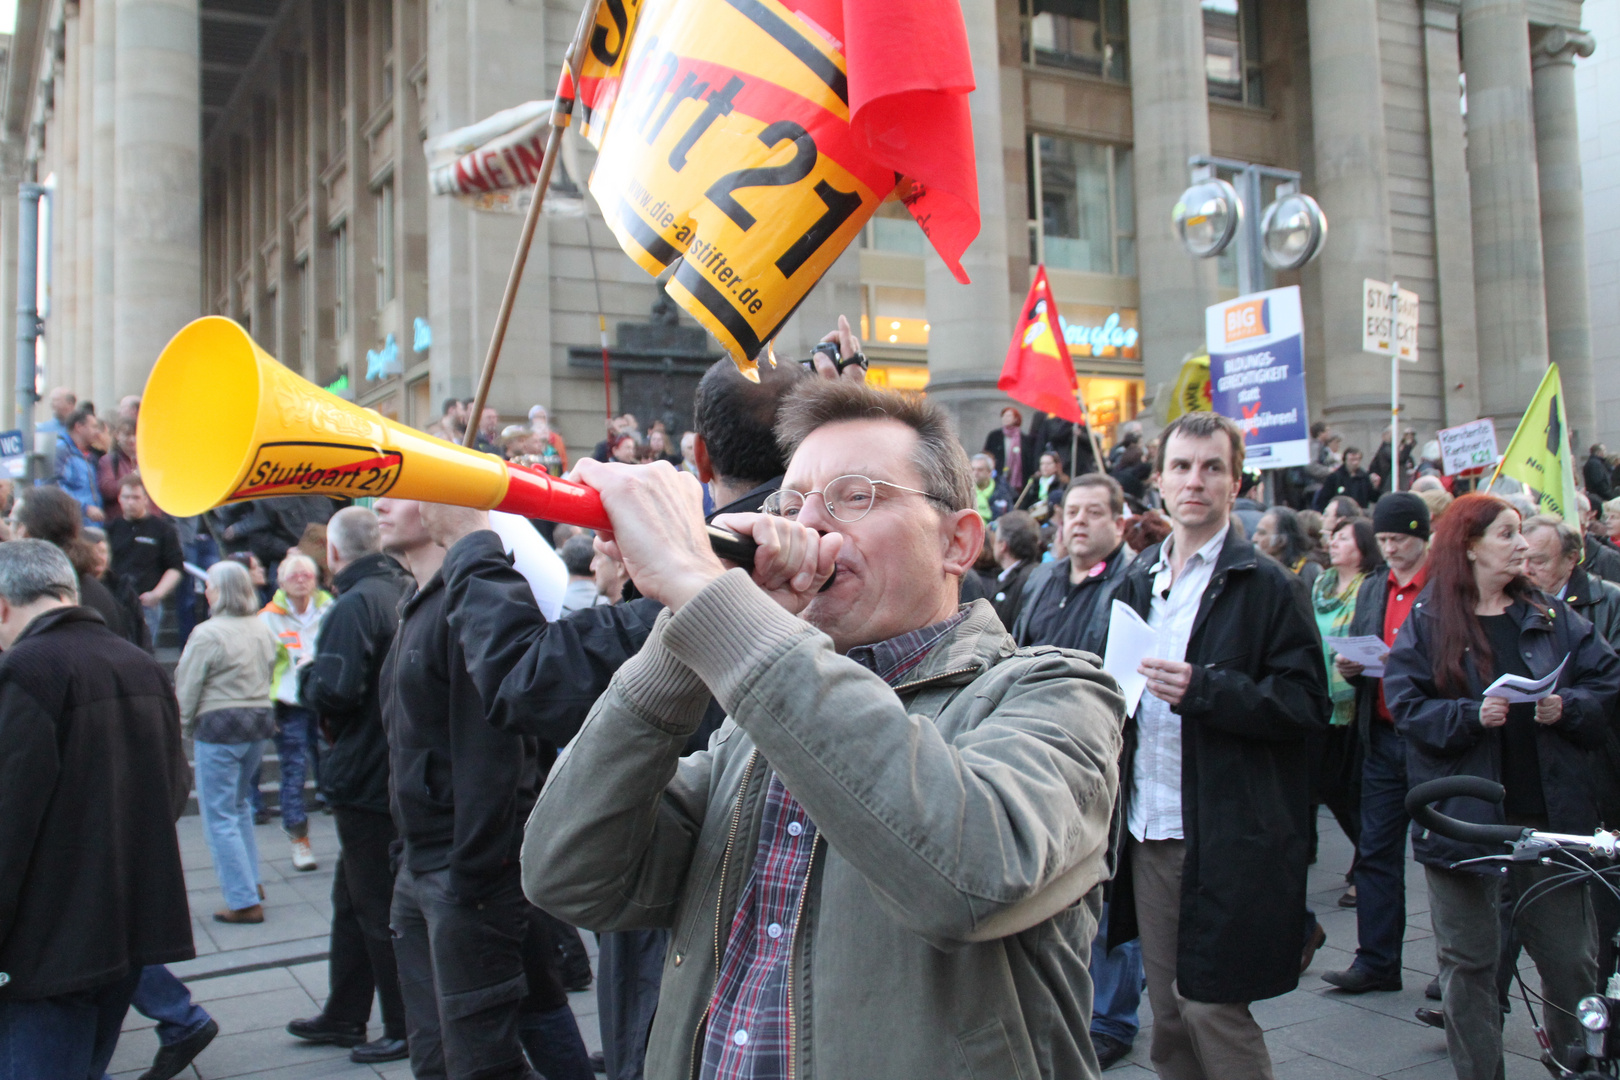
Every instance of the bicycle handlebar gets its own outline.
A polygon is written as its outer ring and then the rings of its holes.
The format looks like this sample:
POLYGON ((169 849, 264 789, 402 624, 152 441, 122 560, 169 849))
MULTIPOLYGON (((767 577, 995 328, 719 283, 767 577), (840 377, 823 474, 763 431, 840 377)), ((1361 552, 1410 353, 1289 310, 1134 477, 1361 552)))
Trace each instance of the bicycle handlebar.
POLYGON ((1405 800, 1405 808, 1418 825, 1442 836, 1465 843, 1497 844, 1512 843, 1521 839, 1525 832, 1522 827, 1465 822, 1437 812, 1430 804, 1446 798, 1468 797, 1499 804, 1504 798, 1505 790, 1501 784, 1478 776, 1452 776, 1439 778, 1418 785, 1409 791, 1405 800))

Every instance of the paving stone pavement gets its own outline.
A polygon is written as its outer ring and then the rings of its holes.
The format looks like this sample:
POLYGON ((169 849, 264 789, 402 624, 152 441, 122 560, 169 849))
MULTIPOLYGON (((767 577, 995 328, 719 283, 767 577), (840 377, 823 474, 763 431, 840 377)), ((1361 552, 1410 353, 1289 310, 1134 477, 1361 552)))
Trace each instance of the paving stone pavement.
MULTIPOLYGON (((344 1049, 306 1045, 284 1033, 287 1020, 317 1013, 327 991, 325 954, 337 841, 331 817, 312 816, 310 836, 321 867, 305 874, 292 869, 288 845, 276 823, 257 828, 266 894, 266 923, 256 926, 218 925, 209 916, 223 904, 197 816, 183 818, 178 827, 199 958, 172 967, 221 1026, 221 1034, 182 1076, 208 1080, 314 1080, 378 1077, 409 1080, 407 1061, 374 1068, 351 1064, 344 1049)), ((1356 944, 1355 912, 1336 907, 1350 855, 1350 845, 1325 810, 1320 819, 1321 855, 1310 876, 1311 902, 1329 938, 1295 992, 1255 1005, 1280 1080, 1445 1080, 1454 1076, 1446 1059, 1443 1033, 1419 1024, 1411 1014, 1425 1003, 1422 989, 1437 971, 1422 869, 1409 863, 1404 989, 1350 997, 1331 990, 1319 975, 1349 966, 1356 944)), ((1522 1003, 1517 1000, 1506 1027, 1506 1080, 1533 1080, 1547 1076, 1522 1003)), ((152 1022, 132 1011, 108 1073, 133 1080, 148 1067, 157 1047, 152 1022)), ((1152 1013, 1143 995, 1142 1028, 1132 1055, 1107 1073, 1108 1080, 1146 1080, 1154 1076, 1148 1056, 1152 1013)), ((569 995, 588 1049, 601 1048, 594 991, 569 995)), ((371 1038, 380 1034, 380 1016, 374 1010, 371 1038)), ((595 941, 584 935, 594 963, 595 941)))

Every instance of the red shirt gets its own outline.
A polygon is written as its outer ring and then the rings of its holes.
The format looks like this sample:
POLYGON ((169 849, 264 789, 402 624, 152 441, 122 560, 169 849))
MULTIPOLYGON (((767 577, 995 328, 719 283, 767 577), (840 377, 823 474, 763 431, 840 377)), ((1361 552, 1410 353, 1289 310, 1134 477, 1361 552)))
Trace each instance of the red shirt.
MULTIPOLYGON (((1394 572, 1390 572, 1387 579, 1383 637, 1386 646, 1393 648, 1397 634, 1409 615, 1415 601, 1427 582, 1427 562, 1425 561, 1413 579, 1404 586, 1399 585, 1394 572)), ((1376 705, 1376 712, 1380 719, 1392 723, 1392 718, 1385 703, 1382 680, 1380 680, 1376 705)))

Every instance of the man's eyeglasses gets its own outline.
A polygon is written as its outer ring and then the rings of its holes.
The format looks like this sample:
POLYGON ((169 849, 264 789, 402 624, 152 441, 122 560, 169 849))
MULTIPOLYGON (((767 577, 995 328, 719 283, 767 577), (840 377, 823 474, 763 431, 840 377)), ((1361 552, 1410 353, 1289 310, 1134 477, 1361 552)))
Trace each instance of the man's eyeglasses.
POLYGON ((765 513, 793 520, 797 518, 807 499, 813 495, 821 495, 831 517, 845 523, 853 523, 865 517, 876 503, 878 487, 892 488, 900 492, 918 494, 949 510, 955 509, 928 492, 885 481, 853 474, 838 477, 829 482, 820 491, 800 492, 782 488, 768 495, 761 508, 765 513))

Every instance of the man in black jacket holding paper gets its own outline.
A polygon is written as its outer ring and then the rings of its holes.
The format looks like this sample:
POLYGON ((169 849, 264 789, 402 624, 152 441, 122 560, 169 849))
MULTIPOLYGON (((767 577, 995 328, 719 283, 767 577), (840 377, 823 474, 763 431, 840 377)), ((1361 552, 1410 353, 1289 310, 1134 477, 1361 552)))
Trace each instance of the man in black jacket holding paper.
POLYGON ((1191 413, 1175 420, 1161 435, 1158 472, 1173 535, 1135 560, 1116 594, 1158 632, 1158 649, 1139 668, 1148 681, 1135 716, 1126 725, 1119 807, 1124 820, 1111 904, 1110 944, 1140 935, 1154 1022, 1151 1058, 1161 1076, 1178 1080, 1272 1077, 1271 1060, 1248 1003, 1292 991, 1297 985, 1305 942, 1304 921, 1310 806, 1308 737, 1326 726, 1330 707, 1315 620, 1290 574, 1230 531, 1230 513, 1244 456, 1244 433, 1229 419, 1210 413, 1191 413))

